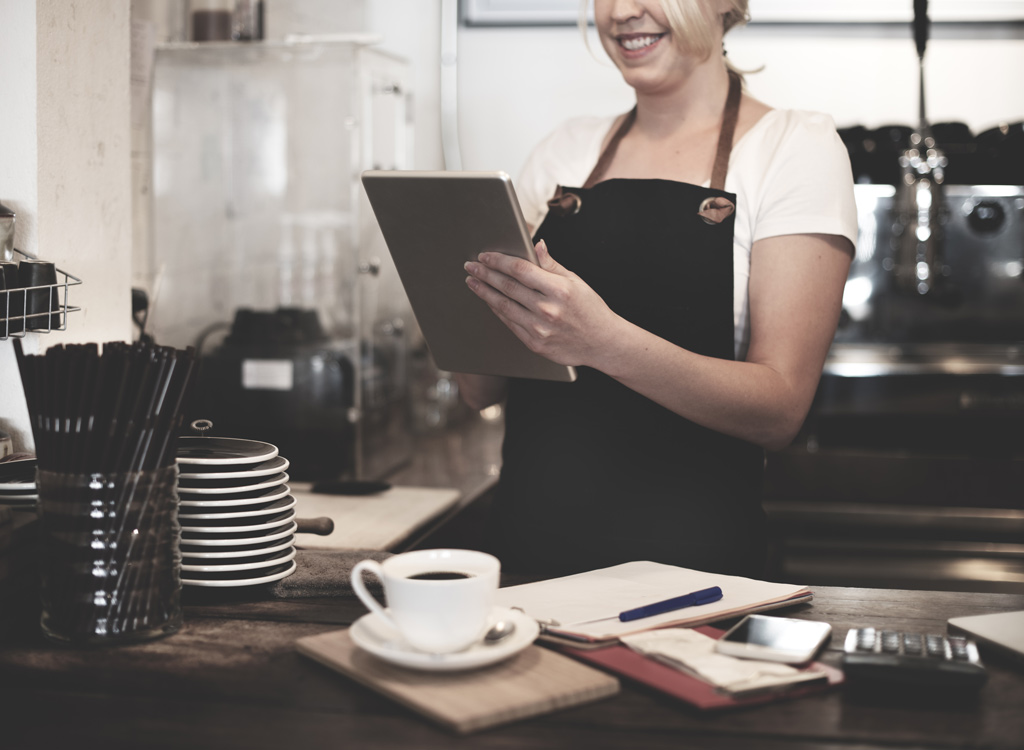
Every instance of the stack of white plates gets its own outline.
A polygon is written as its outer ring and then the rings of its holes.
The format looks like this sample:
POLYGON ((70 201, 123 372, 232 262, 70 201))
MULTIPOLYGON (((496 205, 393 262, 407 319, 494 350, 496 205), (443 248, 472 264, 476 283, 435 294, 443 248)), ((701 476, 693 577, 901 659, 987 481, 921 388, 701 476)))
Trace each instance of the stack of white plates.
POLYGON ((37 460, 33 457, 4 462, 0 463, 0 505, 12 506, 17 508, 32 509, 36 508, 38 504, 38 491, 36 486, 35 475, 37 460))
POLYGON ((295 500, 289 493, 287 469, 290 462, 278 455, 278 449, 269 443, 235 438, 185 437, 179 440, 177 459, 178 466, 179 520, 181 524, 182 580, 183 585, 206 587, 240 587, 276 581, 295 571, 295 500))

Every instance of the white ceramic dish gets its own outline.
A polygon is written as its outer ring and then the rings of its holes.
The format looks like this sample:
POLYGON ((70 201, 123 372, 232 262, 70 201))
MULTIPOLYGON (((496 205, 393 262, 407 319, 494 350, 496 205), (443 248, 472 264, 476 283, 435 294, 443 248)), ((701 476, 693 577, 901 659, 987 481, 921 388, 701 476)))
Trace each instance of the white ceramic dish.
POLYGON ((0 495, 0 505, 13 506, 33 506, 37 505, 39 500, 38 495, 4 496, 0 495))
POLYGON ((203 533, 219 535, 224 534, 236 534, 242 532, 254 532, 272 529, 293 522, 295 517, 295 510, 290 510, 268 518, 238 519, 224 519, 224 523, 218 523, 216 519, 195 519, 195 523, 187 517, 179 516, 183 536, 187 534, 203 533))
POLYGON ((289 481, 289 477, 287 473, 282 472, 266 478, 255 484, 243 485, 235 485, 224 487, 208 487, 192 486, 178 482, 178 495, 217 495, 249 493, 282 485, 289 481))
POLYGON ((34 481, 35 472, 37 467, 38 460, 34 456, 30 458, 24 458, 12 460, 0 460, 0 481, 6 482, 15 481, 34 481))
POLYGON ((251 493, 239 493, 240 496, 223 497, 217 496, 192 495, 180 496, 180 506, 184 508, 221 508, 251 505, 277 500, 288 495, 290 491, 290 487, 286 484, 255 491, 251 493))
POLYGON ((256 463, 268 460, 278 455, 278 448, 271 444, 259 441, 236 438, 204 437, 180 437, 176 457, 178 465, 232 466, 256 463))
POLYGON ((179 511, 179 520, 184 524, 186 520, 194 525, 203 520, 258 517, 286 511, 296 506, 296 499, 289 495, 276 501, 266 504, 261 504, 255 507, 239 506, 229 506, 227 511, 218 511, 214 509, 204 508, 198 509, 204 512, 189 512, 179 511))
POLYGON ((182 464, 179 473, 179 479, 206 480, 214 480, 243 478, 255 476, 263 476, 286 471, 291 464, 287 459, 279 455, 270 460, 235 470, 225 470, 217 465, 209 466, 190 464, 182 464))
POLYGON ((36 489, 35 479, 28 479, 21 481, 7 481, 0 483, 0 493, 19 493, 33 491, 36 489))
POLYGON ((294 534, 298 527, 294 521, 287 526, 280 529, 271 529, 263 533, 220 535, 213 536, 200 533, 193 536, 186 535, 183 529, 181 543, 190 545, 199 546, 231 547, 249 545, 281 539, 294 534))
POLYGON ((186 556, 181 566, 181 571, 196 572, 224 572, 256 570, 282 564, 294 559, 297 552, 293 549, 271 554, 261 559, 248 562, 236 562, 224 561, 220 562, 202 561, 193 561, 186 556))
POLYGON ((433 654, 416 650, 407 644, 395 628, 374 613, 365 614, 351 626, 349 632, 354 643, 359 647, 383 660, 393 664, 419 670, 432 671, 456 671, 473 669, 493 664, 511 657, 533 643, 539 634, 539 627, 536 621, 519 611, 499 607, 495 607, 490 619, 490 625, 502 620, 512 621, 516 627, 513 633, 495 644, 478 643, 462 651, 450 654, 433 654))
POLYGON ((186 542, 181 544, 182 557, 196 560, 235 559, 244 559, 277 552, 294 546, 294 535, 289 535, 280 540, 273 540, 267 543, 258 545, 243 545, 238 547, 209 549, 201 546, 196 548, 186 542))
MULTIPOLYGON (((222 578, 211 579, 193 578, 183 575, 181 580, 183 585, 202 587, 238 587, 262 584, 282 579, 294 572, 297 566, 295 560, 285 565, 274 569, 259 577, 245 578, 222 578)), ((243 576, 247 574, 243 573, 239 574, 243 576)))

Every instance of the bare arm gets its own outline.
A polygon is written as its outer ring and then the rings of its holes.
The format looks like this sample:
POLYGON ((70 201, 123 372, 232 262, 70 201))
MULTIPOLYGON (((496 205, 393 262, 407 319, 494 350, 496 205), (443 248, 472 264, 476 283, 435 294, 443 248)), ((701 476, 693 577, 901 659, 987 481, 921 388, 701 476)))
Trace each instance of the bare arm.
POLYGON ((770 448, 785 447, 797 432, 810 406, 837 323, 852 248, 848 240, 834 235, 794 235, 760 240, 752 248, 750 287, 751 342, 746 362, 722 360, 695 354, 643 330, 614 314, 584 282, 551 259, 542 243, 538 244, 539 267, 494 253, 483 253, 478 263, 467 264, 470 285, 530 349, 562 364, 592 366, 684 417, 709 428, 770 448))

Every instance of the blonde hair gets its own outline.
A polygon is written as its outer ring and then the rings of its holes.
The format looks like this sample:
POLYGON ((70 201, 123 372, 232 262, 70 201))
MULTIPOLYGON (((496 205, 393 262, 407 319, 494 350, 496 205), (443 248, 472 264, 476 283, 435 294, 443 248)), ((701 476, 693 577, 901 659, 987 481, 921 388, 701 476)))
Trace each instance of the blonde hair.
MULTIPOLYGON (((706 0, 659 0, 665 13, 676 44, 682 48, 699 56, 704 61, 717 51, 714 47, 717 37, 717 25, 720 17, 714 13, 706 0)), ((735 27, 746 24, 750 20, 749 11, 749 0, 726 0, 730 10, 722 16, 723 34, 735 27)), ((579 25, 586 41, 587 19, 587 12, 590 0, 581 0, 579 19, 579 25)), ((736 69, 727 58, 726 67, 742 76, 742 71, 736 69)))

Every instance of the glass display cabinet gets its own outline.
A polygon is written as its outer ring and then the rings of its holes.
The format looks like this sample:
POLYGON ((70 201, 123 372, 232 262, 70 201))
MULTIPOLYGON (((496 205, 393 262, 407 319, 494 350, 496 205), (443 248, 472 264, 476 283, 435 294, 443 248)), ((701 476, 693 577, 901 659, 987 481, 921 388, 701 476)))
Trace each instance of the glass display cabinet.
POLYGON ((406 322, 414 319, 358 179, 362 170, 410 168, 411 134, 407 62, 373 48, 371 37, 331 37, 274 42, 174 44, 157 47, 153 69, 151 238, 143 272, 152 291, 148 330, 160 344, 198 347, 202 362, 191 414, 214 422, 213 434, 264 440, 277 444, 295 479, 378 477, 404 460, 409 444, 406 322))

